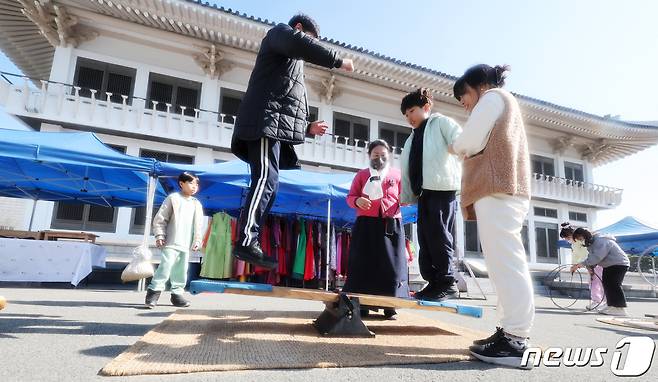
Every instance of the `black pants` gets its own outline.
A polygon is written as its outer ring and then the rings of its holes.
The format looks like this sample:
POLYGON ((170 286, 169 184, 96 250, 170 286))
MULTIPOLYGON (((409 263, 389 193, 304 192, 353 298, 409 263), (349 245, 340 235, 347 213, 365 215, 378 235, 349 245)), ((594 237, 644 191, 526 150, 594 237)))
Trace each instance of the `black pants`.
POLYGON ((455 191, 439 191, 423 190, 422 194, 418 201, 417 229, 420 247, 418 260, 421 275, 426 281, 435 283, 440 286, 451 286, 455 281, 453 267, 454 245, 454 230, 457 204, 455 191))
POLYGON ((625 296, 622 287, 622 283, 629 266, 617 265, 614 266, 610 266, 603 269, 602 282, 604 291, 607 301, 607 305, 613 307, 627 307, 625 296))
POLYGON ((253 240, 258 240, 260 228, 272 205, 279 185, 279 170, 280 142, 278 141, 266 138, 262 138, 258 140, 248 142, 248 156, 251 173, 251 180, 249 192, 243 208, 239 222, 239 236, 238 245, 249 245, 253 240))

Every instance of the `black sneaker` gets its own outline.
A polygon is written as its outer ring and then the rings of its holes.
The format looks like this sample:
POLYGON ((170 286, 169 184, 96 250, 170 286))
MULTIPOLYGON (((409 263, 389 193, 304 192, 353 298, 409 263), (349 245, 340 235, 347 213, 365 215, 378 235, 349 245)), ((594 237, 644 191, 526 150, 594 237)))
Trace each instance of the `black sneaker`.
POLYGON ((419 291, 414 294, 414 298, 418 300, 427 300, 428 295, 429 296, 434 296, 438 293, 438 289, 436 284, 434 282, 430 281, 423 289, 419 291))
POLYGON ((476 358, 484 362, 504 366, 523 369, 532 369, 532 363, 530 363, 526 366, 522 366, 521 363, 524 353, 528 346, 518 349, 510 344, 509 340, 503 335, 493 341, 483 345, 474 345, 469 348, 471 354, 476 358))
POLYGON ((152 309, 157 306, 157 303, 161 293, 160 291, 155 291, 151 289, 147 289, 145 300, 145 307, 149 309, 152 309))
POLYGON ((269 269, 274 269, 278 267, 278 263, 276 260, 266 257, 259 244, 258 241, 254 241, 247 246, 237 245, 234 249, 233 254, 236 259, 244 261, 248 263, 263 267, 269 269))
POLYGON ((172 304, 176 307, 187 307, 191 304, 180 294, 176 294, 172 293, 171 296, 170 300, 172 304))
MULTIPOLYGON (((417 292, 416 298, 420 300, 439 302, 458 297, 459 291, 454 284, 448 287, 435 287, 429 290, 425 293, 421 293, 420 299, 417 292)), ((418 293, 426 291, 424 289, 418 293)))
POLYGON ((397 313, 395 309, 391 308, 385 308, 384 311, 384 316, 386 320, 397 320, 397 313))
POLYGON ((504 336, 504 332, 502 327, 497 327, 495 333, 487 338, 473 341, 473 346, 478 346, 482 348, 487 344, 495 341, 500 338, 504 336))

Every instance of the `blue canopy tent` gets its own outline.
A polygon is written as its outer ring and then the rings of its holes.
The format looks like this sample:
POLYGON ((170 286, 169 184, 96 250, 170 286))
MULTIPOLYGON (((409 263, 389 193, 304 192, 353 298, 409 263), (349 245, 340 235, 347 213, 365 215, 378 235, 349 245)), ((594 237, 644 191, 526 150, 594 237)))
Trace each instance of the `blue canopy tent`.
MULTIPOLYGON (((155 160, 147 158, 138 158, 123 154, 105 145, 93 133, 54 133, 0 129, 0 196, 33 199, 36 205, 37 200, 77 202, 110 207, 130 206, 134 207, 148 205, 149 199, 147 193, 149 182, 149 175, 154 172, 155 160)), ((160 201, 165 197, 163 189, 153 182, 155 202, 160 201)))
POLYGON ((631 216, 628 216, 613 224, 603 228, 597 231, 598 233, 611 235, 615 236, 618 243, 624 251, 630 254, 640 254, 650 247, 658 244, 658 229, 652 227, 631 216))
MULTIPOLYGON (((610 235, 615 237, 617 242, 624 251, 629 254, 640 254, 650 247, 658 244, 658 229, 652 227, 642 222, 631 216, 627 216, 619 221, 596 231, 596 233, 610 235)), ((570 243, 565 240, 559 240, 559 246, 565 248, 571 248, 570 243)))
MULTIPOLYGON (((347 205, 346 198, 355 174, 331 174, 299 170, 281 170, 280 175, 280 185, 271 212, 275 214, 312 217, 324 220, 329 219, 336 224, 347 226, 351 225, 355 219, 355 211, 347 205)), ((211 165, 186 165, 157 162, 156 173, 169 192, 177 189, 177 176, 184 171, 195 173, 200 177, 200 190, 197 196, 202 203, 205 210, 211 212, 224 211, 236 217, 248 191, 250 176, 249 166, 242 161, 237 160, 211 165)), ((403 207, 404 223, 416 222, 416 207, 403 207)))

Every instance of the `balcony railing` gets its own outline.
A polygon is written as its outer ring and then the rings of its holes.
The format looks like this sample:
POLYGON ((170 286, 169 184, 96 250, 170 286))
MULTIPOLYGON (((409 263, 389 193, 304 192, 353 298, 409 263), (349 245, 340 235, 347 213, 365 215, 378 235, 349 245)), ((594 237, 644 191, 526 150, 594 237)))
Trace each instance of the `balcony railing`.
MULTIPOLYGON (((85 89, 89 97, 81 96, 81 87, 51 81, 31 79, 27 77, 1 73, 0 88, 0 103, 9 114, 69 125, 88 126, 97 129, 184 141, 206 146, 208 145, 225 150, 230 148, 233 126, 231 117, 214 111, 193 108, 193 115, 184 107, 176 107, 165 103, 166 111, 158 111, 159 102, 137 97, 117 96, 109 92, 101 94, 95 89, 85 89), (31 83, 40 84, 40 88, 34 87, 31 83)), ((566 202, 572 204, 602 208, 614 208, 620 204, 622 193, 620 189, 539 174, 533 174, 532 185, 532 198, 566 202)), ((328 134, 322 137, 306 138, 305 143, 295 146, 301 160, 312 164, 355 169, 368 167, 367 141, 328 134)), ((397 164, 399 160, 398 150, 394 147, 393 163, 397 164)))
POLYGON ((589 207, 610 208, 616 208, 621 202, 622 194, 623 190, 606 186, 588 183, 548 175, 533 173, 531 188, 533 198, 540 199, 545 199, 553 201, 562 201, 570 204, 581 205, 589 207))
MULTIPOLYGON (((106 131, 112 131, 191 142, 196 144, 226 149, 230 148, 231 139, 234 127, 230 116, 214 111, 193 108, 193 115, 184 107, 176 107, 168 103, 163 106, 159 102, 133 96, 117 95, 110 92, 100 93, 94 89, 84 89, 78 86, 2 73, 4 81, 0 81, 0 104, 10 114, 68 125, 86 126, 106 131), (40 87, 32 86, 36 82, 40 87), (80 94, 91 94, 86 97, 80 94)), ((367 141, 328 134, 321 137, 306 138, 304 143, 296 146, 296 150, 301 160, 312 164, 354 169, 368 167, 367 141)), ((399 160, 399 153, 393 154, 393 164, 399 160)))

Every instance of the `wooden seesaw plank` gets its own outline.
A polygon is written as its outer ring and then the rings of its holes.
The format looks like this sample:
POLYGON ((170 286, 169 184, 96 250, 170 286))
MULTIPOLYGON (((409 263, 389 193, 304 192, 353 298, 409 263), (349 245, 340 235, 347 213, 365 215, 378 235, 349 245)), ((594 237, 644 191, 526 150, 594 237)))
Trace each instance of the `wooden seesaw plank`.
MULTIPOLYGON (((320 301, 327 303, 334 303, 339 301, 339 294, 329 291, 272 286, 268 284, 217 281, 213 280, 195 280, 190 282, 190 293, 195 294, 206 292, 217 293, 226 293, 244 295, 320 301)), ((416 309, 449 312, 478 318, 482 317, 482 308, 480 307, 457 304, 451 301, 437 302, 398 298, 394 297, 347 293, 351 297, 357 297, 361 305, 394 308, 416 309)))

